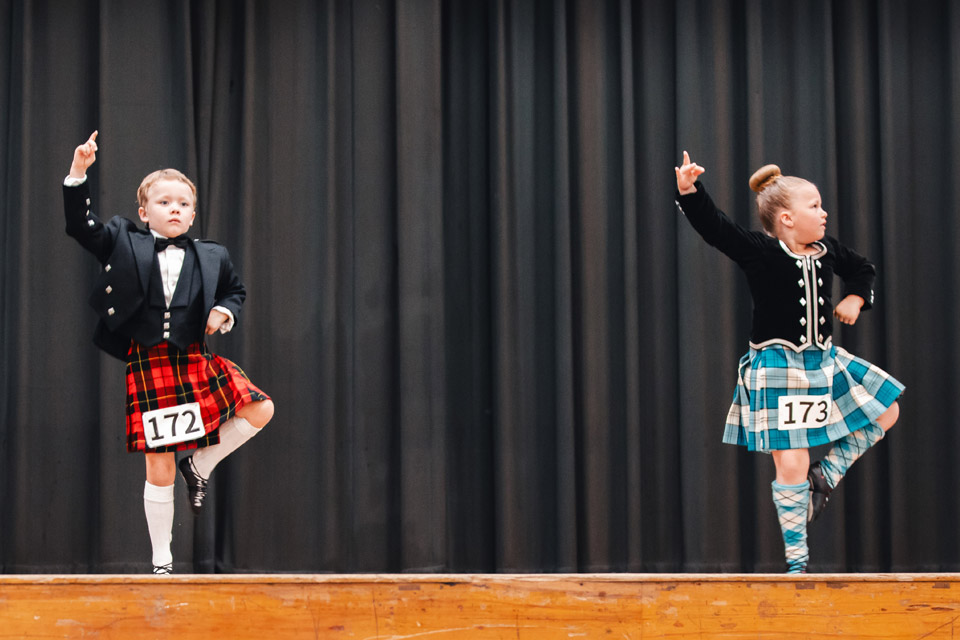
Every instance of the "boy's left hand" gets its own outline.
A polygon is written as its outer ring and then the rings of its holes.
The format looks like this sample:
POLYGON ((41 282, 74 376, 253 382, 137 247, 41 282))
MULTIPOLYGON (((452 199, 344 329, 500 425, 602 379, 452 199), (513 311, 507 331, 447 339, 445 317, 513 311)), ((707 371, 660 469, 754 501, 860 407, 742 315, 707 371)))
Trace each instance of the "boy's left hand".
POLYGON ((229 316, 216 309, 212 309, 208 317, 206 332, 207 335, 211 335, 218 331, 223 324, 229 320, 229 316))
POLYGON ((836 306, 834 310, 834 316, 840 320, 843 324, 853 325, 858 318, 864 302, 863 298, 853 294, 847 296, 840 302, 836 306))

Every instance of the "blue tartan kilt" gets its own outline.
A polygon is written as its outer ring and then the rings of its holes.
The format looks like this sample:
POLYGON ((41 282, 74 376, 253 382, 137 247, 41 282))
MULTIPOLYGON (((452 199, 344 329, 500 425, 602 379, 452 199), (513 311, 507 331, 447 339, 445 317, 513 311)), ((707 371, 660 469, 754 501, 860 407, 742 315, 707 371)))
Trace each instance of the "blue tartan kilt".
MULTIPOLYGON (((835 441, 876 421, 904 391, 904 385, 878 367, 831 344, 827 349, 811 348, 798 352, 782 345, 771 345, 758 349, 752 348, 740 360, 738 381, 726 422, 723 442, 747 447, 750 451, 765 451, 807 448, 835 441), (830 396, 832 403, 821 426, 806 428, 781 428, 779 409, 782 396, 830 396)), ((786 414, 784 420, 790 422, 786 414)))

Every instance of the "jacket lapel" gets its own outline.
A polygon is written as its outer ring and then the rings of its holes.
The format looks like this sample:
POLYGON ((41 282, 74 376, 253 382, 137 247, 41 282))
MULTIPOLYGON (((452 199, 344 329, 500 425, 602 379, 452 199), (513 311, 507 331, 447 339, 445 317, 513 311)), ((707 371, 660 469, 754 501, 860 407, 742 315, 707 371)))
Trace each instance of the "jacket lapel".
POLYGON ((148 232, 146 233, 135 233, 130 236, 134 258, 141 286, 141 291, 148 291, 148 286, 153 264, 155 250, 153 236, 148 232))
POLYGON ((215 245, 211 246, 202 242, 194 242, 193 246, 196 250, 196 255, 200 270, 203 291, 204 309, 205 313, 213 308, 218 285, 220 261, 215 252, 215 245))

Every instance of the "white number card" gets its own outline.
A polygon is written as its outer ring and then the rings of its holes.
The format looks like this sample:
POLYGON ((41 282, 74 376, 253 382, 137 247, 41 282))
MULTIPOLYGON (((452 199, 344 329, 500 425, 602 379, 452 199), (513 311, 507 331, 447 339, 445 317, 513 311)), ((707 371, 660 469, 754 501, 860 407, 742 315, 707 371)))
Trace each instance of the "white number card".
POLYGON ((147 446, 153 448, 194 440, 204 435, 204 430, 199 403, 195 402, 146 412, 142 414, 142 420, 147 446))
POLYGON ((823 427, 829 424, 832 407, 832 400, 830 396, 824 395, 813 396, 809 395, 790 395, 780 397, 778 403, 778 428, 782 430, 805 429, 823 427))

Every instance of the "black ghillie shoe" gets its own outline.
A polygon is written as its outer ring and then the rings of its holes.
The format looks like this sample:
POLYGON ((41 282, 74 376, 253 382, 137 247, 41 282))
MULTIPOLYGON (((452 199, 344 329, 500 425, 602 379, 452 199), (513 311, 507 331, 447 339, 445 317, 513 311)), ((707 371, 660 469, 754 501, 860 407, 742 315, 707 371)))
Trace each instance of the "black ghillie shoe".
POLYGON ((810 465, 808 473, 808 479, 811 489, 811 494, 808 512, 808 522, 812 522, 817 519, 826 507, 832 489, 829 485, 825 477, 821 468, 820 462, 816 462, 810 465))
POLYGON ((158 575, 169 575, 173 574, 173 566, 171 562, 167 564, 158 566, 154 565, 152 570, 153 574, 158 575))
POLYGON ((203 505, 207 492, 208 480, 203 478, 197 473, 192 461, 192 455, 181 459, 178 465, 179 470, 186 483, 189 495, 189 499, 192 510, 195 514, 199 513, 203 505))

